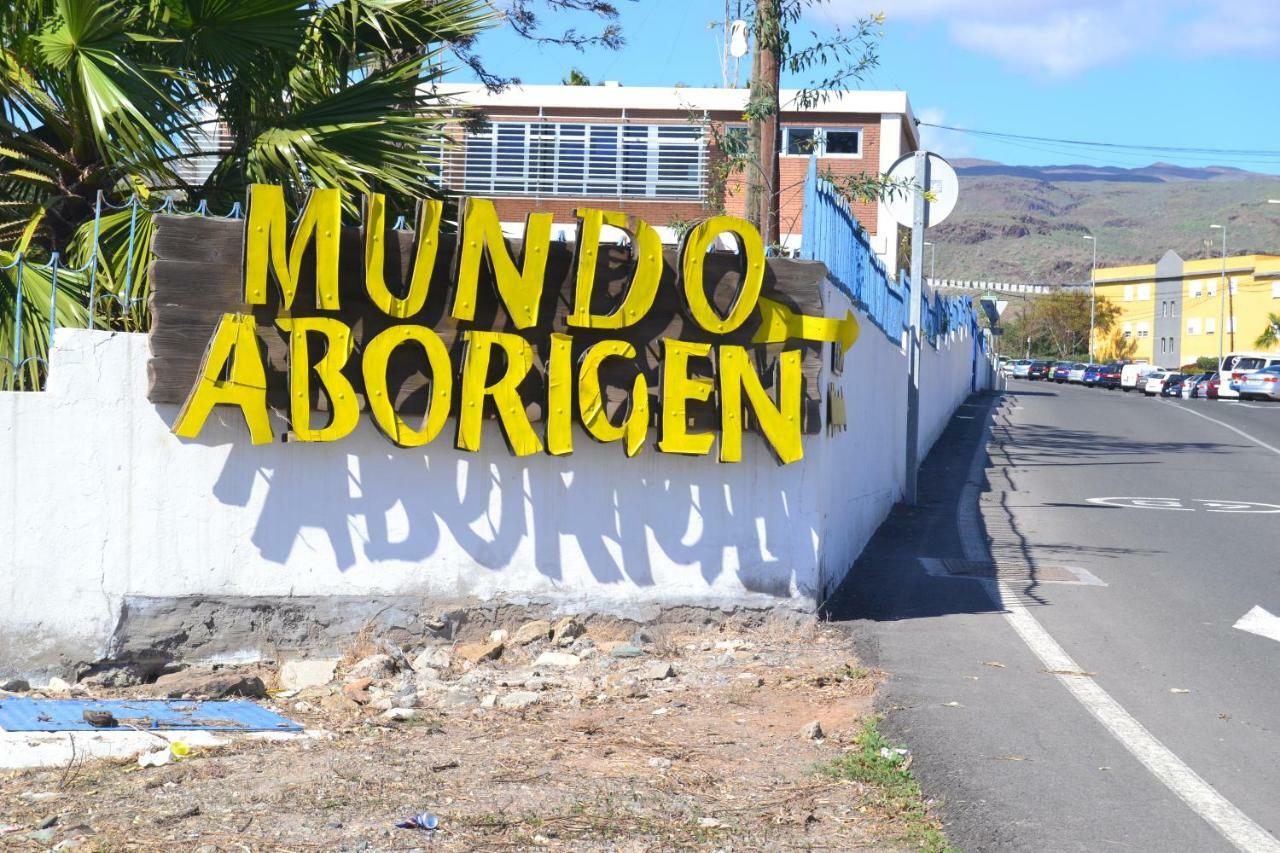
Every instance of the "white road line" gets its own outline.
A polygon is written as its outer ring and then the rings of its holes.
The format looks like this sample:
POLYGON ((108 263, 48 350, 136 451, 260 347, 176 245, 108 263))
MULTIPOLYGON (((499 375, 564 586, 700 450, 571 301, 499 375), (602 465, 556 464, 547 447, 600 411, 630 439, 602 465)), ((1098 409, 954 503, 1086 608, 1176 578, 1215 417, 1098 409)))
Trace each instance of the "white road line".
MULTIPOLYGON (((1176 408, 1217 424, 1245 438, 1263 448, 1277 455, 1280 455, 1280 449, 1257 438, 1241 430, 1230 424, 1203 414, 1192 409, 1177 406, 1171 403, 1166 404, 1176 408)), ((1161 403, 1166 403, 1162 399, 1161 403)))
MULTIPOLYGON (((1052 637, 1003 581, 983 581, 994 604, 1005 609, 1005 618, 1039 660, 1104 727, 1161 782, 1238 849, 1247 853, 1280 853, 1280 842, 1219 793, 1162 743, 1088 675, 1052 637)), ((968 479, 962 491, 957 512, 957 524, 965 559, 975 561, 987 560, 987 548, 980 520, 979 494, 984 477, 984 462, 991 423, 988 419, 972 460, 968 479)))
POLYGON ((1238 620, 1232 627, 1280 642, 1280 617, 1274 615, 1260 606, 1254 606, 1251 610, 1238 620))

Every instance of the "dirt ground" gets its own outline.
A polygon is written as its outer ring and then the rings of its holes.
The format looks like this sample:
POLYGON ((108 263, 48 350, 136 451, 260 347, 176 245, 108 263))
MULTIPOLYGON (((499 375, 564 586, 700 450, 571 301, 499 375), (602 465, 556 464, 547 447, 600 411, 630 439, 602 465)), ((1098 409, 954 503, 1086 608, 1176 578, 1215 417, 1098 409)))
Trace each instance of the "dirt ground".
MULTIPOLYGON (((386 660, 370 637, 343 662, 332 684, 273 693, 262 703, 307 726, 309 736, 279 743, 237 738, 225 747, 198 749, 178 763, 142 769, 133 758, 7 773, 0 782, 0 848, 108 850, 370 850, 515 848, 653 850, 690 847, 713 849, 905 849, 909 844, 896 815, 881 807, 873 785, 827 777, 817 770, 850 749, 870 714, 878 674, 858 666, 845 635, 825 626, 772 626, 744 632, 713 628, 682 635, 645 631, 622 639, 584 635, 519 643, 507 639, 497 660, 466 661, 486 651, 476 646, 415 649, 386 660), (439 817, 435 831, 398 829, 395 822, 424 811, 439 817), (372 682, 351 684, 358 674, 373 672, 372 682), (817 720, 823 736, 804 730, 817 720)), ((147 695, 147 686, 127 690, 94 689, 93 696, 147 695)))

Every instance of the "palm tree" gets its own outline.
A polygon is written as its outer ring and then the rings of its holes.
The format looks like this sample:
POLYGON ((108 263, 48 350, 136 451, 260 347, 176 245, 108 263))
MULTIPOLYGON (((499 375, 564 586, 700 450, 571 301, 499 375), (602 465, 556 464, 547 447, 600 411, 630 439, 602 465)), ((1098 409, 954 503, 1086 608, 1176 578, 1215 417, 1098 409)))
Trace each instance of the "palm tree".
POLYGON ((1265 330, 1259 336, 1254 343, 1258 348, 1266 350, 1275 347, 1280 341, 1280 314, 1274 313, 1269 313, 1267 319, 1267 325, 1265 330))
MULTIPOLYGON (((99 195, 116 204, 135 193, 182 194, 226 207, 256 181, 282 184, 294 205, 313 187, 338 187, 350 193, 385 192, 394 205, 406 207, 412 197, 438 195, 426 153, 444 145, 448 105, 430 86, 446 71, 444 60, 452 49, 465 54, 477 34, 499 20, 488 0, 7 0, 0 4, 0 245, 40 262, 56 252, 75 266, 95 261, 101 288, 118 292, 128 287, 144 305, 146 263, 129 263, 127 253, 148 245, 149 215, 127 210, 101 216, 99 236, 90 232, 99 195), (208 158, 213 168, 198 186, 188 182, 192 157, 208 158)), ((0 273, 0 355, 12 351, 12 322, 4 324, 4 305, 16 298, 14 276, 0 273)), ((80 300, 84 277, 66 276, 67 297, 80 300)), ((33 302, 22 309, 38 322, 49 310, 33 302)))

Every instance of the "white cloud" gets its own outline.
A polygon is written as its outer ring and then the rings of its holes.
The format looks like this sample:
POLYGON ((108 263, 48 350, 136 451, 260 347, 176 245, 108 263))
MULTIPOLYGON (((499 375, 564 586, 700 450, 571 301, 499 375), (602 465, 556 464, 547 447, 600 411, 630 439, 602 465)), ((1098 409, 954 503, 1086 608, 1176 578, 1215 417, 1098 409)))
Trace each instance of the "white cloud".
MULTIPOLYGON (((942 22, 954 43, 1000 60, 1017 69, 1062 78, 1123 60, 1144 51, 1166 51, 1203 56, 1242 52, 1267 54, 1280 49, 1280 3, 1275 0, 988 0, 980 4, 967 0, 880 0, 890 31, 896 22, 942 22)), ((846 23, 860 16, 861 5, 842 0, 828 0, 816 17, 832 24, 846 23)))
POLYGON ((962 134, 952 131, 924 125, 952 125, 945 110, 939 107, 927 106, 916 110, 916 118, 923 124, 919 127, 922 148, 936 152, 949 159, 963 158, 972 156, 974 151, 971 141, 962 134))

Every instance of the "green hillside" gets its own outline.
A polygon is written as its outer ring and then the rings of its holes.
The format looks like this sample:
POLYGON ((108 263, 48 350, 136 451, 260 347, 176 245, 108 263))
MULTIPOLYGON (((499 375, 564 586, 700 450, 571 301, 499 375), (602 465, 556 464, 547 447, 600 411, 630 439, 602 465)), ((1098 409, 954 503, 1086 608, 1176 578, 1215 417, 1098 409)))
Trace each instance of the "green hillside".
POLYGON ((1267 198, 1280 198, 1280 177, 1217 167, 1194 169, 1158 164, 1138 170, 1078 166, 1056 167, 1012 167, 986 161, 957 160, 961 191, 956 210, 946 222, 928 231, 928 239, 935 244, 937 277, 1031 283, 1068 283, 1088 281, 1092 250, 1083 235, 1093 233, 1098 241, 1098 266, 1153 262, 1170 248, 1188 259, 1219 255, 1221 232, 1209 230, 1210 223, 1227 223, 1229 255, 1256 252, 1280 253, 1280 205, 1267 205, 1267 198))

